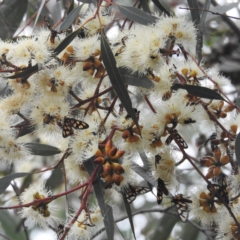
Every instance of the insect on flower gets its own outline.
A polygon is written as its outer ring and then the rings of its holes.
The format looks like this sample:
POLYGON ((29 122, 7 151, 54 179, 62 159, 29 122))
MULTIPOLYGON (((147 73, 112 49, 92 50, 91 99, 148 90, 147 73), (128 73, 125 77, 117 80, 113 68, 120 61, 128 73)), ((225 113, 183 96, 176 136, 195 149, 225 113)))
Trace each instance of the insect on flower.
POLYGON ((123 191, 124 196, 125 195, 128 202, 130 204, 136 199, 137 195, 144 194, 151 191, 151 189, 146 187, 135 187, 129 184, 128 183, 128 187, 125 187, 123 191))
POLYGON ((72 128, 77 129, 86 129, 90 126, 88 124, 82 121, 74 119, 75 118, 69 118, 65 117, 64 120, 62 135, 65 138, 71 135, 73 135, 73 133, 74 133, 72 128))
POLYGON ((191 203, 193 202, 189 199, 183 198, 183 195, 182 194, 178 194, 174 196, 173 195, 171 202, 173 202, 177 208, 177 211, 179 216, 181 220, 181 221, 185 223, 187 221, 188 217, 188 208, 187 203, 191 203))
POLYGON ((168 189, 167 189, 165 184, 163 180, 160 178, 158 178, 157 191, 157 203, 160 204, 161 204, 163 196, 163 194, 168 195, 169 193, 168 189))
POLYGON ((127 40, 128 36, 126 36, 122 38, 121 41, 123 45, 115 54, 115 56, 117 56, 123 52, 125 47, 126 47, 125 40, 127 40))
POLYGON ((208 184, 207 188, 208 188, 209 191, 221 201, 223 201, 223 203, 228 204, 229 204, 229 197, 228 193, 227 184, 226 176, 224 175, 223 174, 221 181, 221 185, 217 184, 211 184, 213 183, 208 184))
POLYGON ((66 30, 57 31, 53 29, 52 28, 47 18, 46 17, 45 15, 44 18, 44 19, 46 23, 48 28, 51 32, 50 37, 50 41, 53 45, 55 42, 55 37, 59 34, 64 33, 71 30, 71 28, 65 29, 66 30))

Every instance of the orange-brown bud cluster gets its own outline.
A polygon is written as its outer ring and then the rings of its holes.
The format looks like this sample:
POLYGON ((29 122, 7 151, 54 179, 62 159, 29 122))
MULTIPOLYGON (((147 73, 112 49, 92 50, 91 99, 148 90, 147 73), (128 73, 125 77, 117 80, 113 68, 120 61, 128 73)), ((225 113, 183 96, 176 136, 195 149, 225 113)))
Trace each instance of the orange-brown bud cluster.
POLYGON ((224 108, 226 109, 223 109, 224 105, 224 101, 220 101, 217 105, 212 105, 211 103, 210 108, 209 110, 213 113, 216 118, 225 118, 227 115, 227 113, 233 111, 235 107, 233 106, 235 105, 229 105, 224 108))
POLYGON ((104 178, 106 183, 112 184, 114 183, 119 186, 121 182, 122 182, 124 178, 122 175, 124 172, 124 170, 118 159, 122 157, 123 156, 125 152, 121 150, 118 150, 115 146, 114 148, 111 140, 109 140, 106 144, 104 149, 105 150, 101 151, 98 149, 95 155, 96 157, 94 161, 95 163, 104 165, 103 166, 103 171, 100 177, 104 178))
POLYGON ((229 157, 226 155, 222 156, 221 150, 217 147, 216 148, 213 152, 214 157, 210 156, 207 156, 203 158, 200 162, 202 165, 202 166, 209 167, 208 174, 207 172, 206 178, 212 178, 219 175, 222 172, 221 167, 229 163, 229 157))
POLYGON ((93 76, 93 74, 95 78, 101 78, 103 77, 105 73, 105 69, 102 63, 98 58, 94 57, 89 57, 91 58, 87 59, 83 67, 83 71, 87 71, 89 74, 93 76), (96 71, 96 73, 94 72, 96 71), (94 74, 95 73, 95 76, 94 74))

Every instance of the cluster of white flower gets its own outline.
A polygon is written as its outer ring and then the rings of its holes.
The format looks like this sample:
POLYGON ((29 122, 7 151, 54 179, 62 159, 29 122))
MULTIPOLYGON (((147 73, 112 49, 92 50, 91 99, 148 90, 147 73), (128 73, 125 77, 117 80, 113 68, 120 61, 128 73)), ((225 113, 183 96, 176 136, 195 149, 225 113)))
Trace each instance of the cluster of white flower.
MULTIPOLYGON (((1 82, 6 81, 10 92, 0 100, 1 117, 0 122, 0 158, 5 162, 14 164, 18 161, 30 159, 31 154, 24 144, 25 140, 22 133, 28 129, 43 143, 58 147, 67 157, 64 162, 67 181, 72 184, 83 184, 88 180, 89 176, 83 165, 84 161, 95 155, 95 164, 102 165, 101 179, 111 188, 124 193, 130 202, 142 191, 133 187, 137 185, 133 162, 138 158, 138 153, 145 153, 149 162, 148 169, 154 182, 162 183, 168 190, 171 199, 180 185, 176 176, 177 165, 187 160, 192 164, 192 159, 186 150, 190 143, 189 136, 200 131, 209 136, 213 133, 218 133, 211 140, 212 156, 207 156, 201 160, 202 166, 210 168, 202 182, 203 187, 198 187, 191 192, 191 216, 205 224, 218 226, 219 235, 224 239, 238 238, 240 229, 234 218, 228 216, 229 212, 225 205, 229 206, 236 218, 240 219, 238 199, 240 178, 236 172, 225 182, 225 177, 221 177, 222 167, 230 163, 235 164, 232 158, 233 144, 239 129, 239 119, 238 110, 234 105, 223 93, 224 86, 229 85, 229 80, 220 75, 215 69, 206 69, 195 61, 192 57, 195 53, 197 31, 191 21, 183 17, 171 17, 155 15, 158 19, 154 24, 146 26, 136 24, 129 30, 122 30, 114 40, 108 40, 118 67, 126 68, 132 73, 147 77, 154 84, 152 89, 128 87, 130 98, 139 93, 146 102, 137 105, 135 112, 138 120, 139 128, 115 98, 111 98, 110 91, 112 86, 101 57, 100 36, 101 30, 113 22, 113 17, 99 11, 99 18, 91 19, 97 9, 88 10, 82 21, 84 25, 84 36, 76 37, 62 52, 55 56, 54 51, 68 35, 65 31, 58 33, 50 27, 41 30, 31 37, 18 38, 16 42, 0 41, 1 82), (204 99, 190 94, 185 90, 173 91, 172 86, 177 82, 187 85, 203 87, 217 91, 225 97, 226 101, 204 99), (223 178, 224 184, 210 183, 209 179, 215 177, 223 178), (12 77, 25 71, 33 69, 36 65, 35 70, 23 76, 12 77), (132 195, 128 198, 129 189, 132 195), (235 200, 228 202, 231 197, 235 200), (226 225, 225 219, 229 219, 226 225)), ((21 208, 20 215, 28 221, 44 227, 60 221, 56 216, 57 211, 53 200, 44 201, 53 194, 46 190, 42 182, 32 185, 21 194, 21 205, 35 201, 34 205, 21 208)), ((87 214, 82 212, 72 223, 76 211, 69 215, 65 225, 71 227, 68 233, 69 239, 90 239, 95 226, 101 224, 102 220, 99 209, 93 209, 87 214)), ((161 186, 157 185, 159 203, 162 197, 161 186)), ((188 210, 183 199, 174 198, 172 202, 182 201, 182 205, 188 210)), ((201 172, 202 167, 193 165, 201 172)), ((180 218, 185 221, 185 214, 180 218)))

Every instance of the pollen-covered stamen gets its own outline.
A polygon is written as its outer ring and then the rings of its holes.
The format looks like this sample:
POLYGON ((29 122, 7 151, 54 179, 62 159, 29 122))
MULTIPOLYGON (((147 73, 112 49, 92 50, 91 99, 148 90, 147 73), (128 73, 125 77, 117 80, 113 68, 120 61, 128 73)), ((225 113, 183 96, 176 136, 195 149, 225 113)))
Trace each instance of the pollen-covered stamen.
MULTIPOLYGON (((47 205, 50 201, 46 202, 43 202, 32 205, 32 209, 39 212, 39 214, 40 214, 45 217, 49 217, 50 215, 50 213, 48 209, 48 205, 47 205)), ((38 192, 33 195, 34 200, 44 199, 46 197, 42 195, 41 196, 38 192)))

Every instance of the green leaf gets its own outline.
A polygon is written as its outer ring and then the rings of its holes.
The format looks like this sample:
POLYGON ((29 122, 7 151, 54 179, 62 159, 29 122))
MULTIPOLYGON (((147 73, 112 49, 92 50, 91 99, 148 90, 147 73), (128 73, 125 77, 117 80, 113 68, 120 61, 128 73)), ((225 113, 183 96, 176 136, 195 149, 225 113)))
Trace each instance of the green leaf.
POLYGON ((51 175, 46 182, 45 187, 46 185, 46 188, 54 189, 61 185, 63 181, 63 175, 62 166, 60 163, 59 166, 53 170, 51 175))
POLYGON ((36 73, 39 69, 38 70, 38 65, 35 65, 31 67, 25 70, 24 70, 19 73, 12 76, 6 77, 10 79, 21 78, 26 78, 30 76, 34 73, 36 73))
POLYGON ((174 84, 171 89, 173 90, 184 89, 187 91, 188 91, 189 94, 203 98, 212 99, 220 100, 224 100, 224 99, 219 93, 214 90, 204 87, 190 85, 174 84))
POLYGON ((12 38, 14 33, 15 33, 19 26, 22 21, 23 17, 27 10, 28 4, 28 0, 9 0, 5 1, 2 1, 0 7, 0 27, 1 25, 0 37, 1 39, 12 38))
MULTIPOLYGON (((203 29, 204 27, 204 23, 206 19, 206 17, 208 13, 207 11, 203 11, 202 14, 200 21, 200 29, 203 29)), ((209 10, 211 4, 211 0, 207 0, 205 3, 203 10, 204 9, 205 10, 209 10)))
POLYGON ((235 152, 238 165, 240 166, 240 132, 237 136, 235 143, 235 152))
POLYGON ((202 29, 200 29, 200 13, 197 0, 188 0, 188 4, 191 9, 190 8, 192 19, 192 21, 196 27, 198 31, 197 32, 197 42, 196 49, 198 56, 198 62, 199 64, 202 58, 202 52, 203 40, 202 29))
POLYGON ((12 173, 14 174, 10 174, 0 179, 0 194, 2 194, 10 184, 12 180, 17 179, 15 178, 23 177, 31 173, 12 173))
POLYGON ((159 1, 160 0, 152 0, 152 1, 156 6, 156 7, 169 16, 170 16, 170 12, 167 10, 166 9, 159 1))
POLYGON ((154 87, 154 84, 148 77, 144 76, 140 76, 136 73, 131 73, 128 69, 120 67, 118 69, 122 77, 125 84, 135 86, 142 87, 148 89, 150 89, 154 87))
MULTIPOLYGON (((23 231, 21 227, 19 232, 15 230, 19 227, 19 218, 16 217, 16 214, 9 214, 11 213, 7 210, 1 210, 0 218, 1 228, 2 229, 3 229, 5 233, 8 237, 7 239, 12 240, 22 240, 26 239, 26 236, 23 231)), ((0 238, 1 240, 5 240, 5 238, 0 238)))
POLYGON ((30 150, 32 155, 50 156, 55 155, 61 153, 61 152, 62 151, 57 148, 49 145, 36 143, 26 143, 25 146, 30 150))
POLYGON ((137 164, 136 163, 132 163, 133 169, 136 173, 144 179, 150 184, 153 186, 155 186, 155 183, 151 175, 149 175, 149 173, 143 168, 137 164))
MULTIPOLYGON (((97 174, 97 176, 94 182, 93 186, 96 198, 97 198, 98 203, 101 210, 102 215, 104 219, 104 224, 106 231, 108 239, 109 240, 113 240, 114 238, 114 221, 112 207, 108 205, 105 203, 104 194, 104 185, 100 178, 99 174, 97 174)), ((93 161, 95 157, 93 157, 83 162, 83 164, 90 176, 92 172, 93 172, 95 167, 93 161)))
POLYGON ((59 30, 61 31, 62 30, 68 29, 75 20, 77 16, 78 16, 81 9, 83 5, 81 5, 71 11, 69 15, 66 17, 61 26, 59 30))
POLYGON ((135 112, 132 107, 132 103, 127 90, 124 84, 124 82, 120 73, 117 67, 116 66, 116 61, 111 50, 109 45, 103 33, 101 33, 101 50, 103 61, 114 90, 119 98, 122 104, 126 110, 129 115, 130 115, 138 129, 139 132, 141 132, 139 126, 135 113, 135 112))
POLYGON ((148 5, 148 1, 146 0, 140 0, 141 5, 144 11, 145 12, 149 14, 151 14, 151 12, 148 5))
POLYGON ((33 25, 33 29, 32 32, 34 30, 40 15, 42 11, 45 4, 45 0, 42 0, 42 1, 39 7, 38 8, 38 12, 36 17, 35 18, 34 27, 33 25))
POLYGON ((124 202, 125 207, 127 214, 130 224, 134 238, 135 239, 136 239, 134 226, 132 217, 132 213, 131 210, 130 205, 127 200, 126 196, 123 194, 122 194, 124 202))
POLYGON ((119 11, 125 16, 133 21, 143 25, 147 25, 155 23, 158 19, 159 20, 158 18, 145 13, 142 11, 138 9, 133 7, 125 6, 118 5, 119 11))
POLYGON ((60 43, 56 49, 54 49, 53 55, 55 56, 62 52, 73 40, 79 33, 80 32, 82 28, 80 28, 70 34, 60 43))

